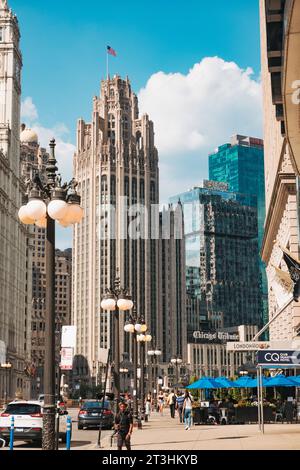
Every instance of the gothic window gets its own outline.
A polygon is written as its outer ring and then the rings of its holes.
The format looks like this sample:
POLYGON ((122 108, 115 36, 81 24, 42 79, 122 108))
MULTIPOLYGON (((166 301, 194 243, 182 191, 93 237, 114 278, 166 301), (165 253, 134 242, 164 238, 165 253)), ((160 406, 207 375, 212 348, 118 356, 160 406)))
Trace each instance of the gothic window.
POLYGON ((4 32, 3 28, 0 28, 0 42, 3 42, 4 40, 4 32))
POLYGON ((113 114, 109 114, 108 117, 108 129, 115 129, 115 116, 113 114))
POLYGON ((114 90, 112 87, 109 92, 109 94, 110 98, 114 98, 115 95, 114 90))
POLYGON ((140 182, 140 198, 141 202, 144 202, 145 200, 145 184, 143 179, 141 179, 140 182))
POLYGON ((151 203, 155 203, 156 199, 155 194, 155 182, 153 181, 151 181, 150 188, 150 201, 151 203))
POLYGON ((137 203, 137 182, 136 178, 133 178, 132 181, 132 203, 135 204, 137 203))

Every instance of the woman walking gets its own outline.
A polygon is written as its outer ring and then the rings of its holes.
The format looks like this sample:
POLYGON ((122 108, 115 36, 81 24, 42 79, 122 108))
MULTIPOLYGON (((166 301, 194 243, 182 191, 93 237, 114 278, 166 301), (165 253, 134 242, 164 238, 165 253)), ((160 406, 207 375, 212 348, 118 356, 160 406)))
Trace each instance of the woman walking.
POLYGON ((185 426, 185 430, 189 430, 191 429, 192 415, 192 407, 193 399, 189 392, 187 390, 185 393, 183 405, 184 420, 185 426))
POLYGON ((158 396, 158 406, 160 415, 163 415, 164 401, 164 396, 163 392, 160 392, 158 396))

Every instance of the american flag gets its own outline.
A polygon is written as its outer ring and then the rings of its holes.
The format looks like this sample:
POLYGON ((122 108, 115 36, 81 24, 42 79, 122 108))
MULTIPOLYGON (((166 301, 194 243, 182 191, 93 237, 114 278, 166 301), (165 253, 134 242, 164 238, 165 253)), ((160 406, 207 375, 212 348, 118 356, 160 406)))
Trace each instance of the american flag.
POLYGON ((115 58, 117 55, 116 51, 112 48, 113 47, 107 46, 107 53, 114 56, 115 58))

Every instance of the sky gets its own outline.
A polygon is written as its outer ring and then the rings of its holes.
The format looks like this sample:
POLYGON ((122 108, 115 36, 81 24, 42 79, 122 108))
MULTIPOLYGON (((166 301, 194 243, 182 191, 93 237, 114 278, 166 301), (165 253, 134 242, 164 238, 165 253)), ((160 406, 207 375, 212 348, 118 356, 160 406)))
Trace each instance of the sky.
MULTIPOLYGON (((147 112, 154 123, 160 162, 160 187, 161 201, 166 202, 170 196, 198 184, 208 176, 207 157, 217 146, 229 141, 232 134, 237 133, 262 137, 259 23, 258 0, 216 0, 209 2, 202 0, 154 0, 150 2, 133 0, 106 2, 99 0, 9 0, 9 4, 18 17, 21 30, 21 47, 23 55, 22 96, 22 121, 37 131, 42 145, 46 146, 52 137, 56 137, 59 165, 65 178, 70 178, 72 173, 72 156, 75 150, 77 118, 90 120, 93 95, 99 95, 100 82, 106 75, 106 45, 116 49, 117 57, 110 57, 110 73, 130 78, 133 90, 139 96, 140 113, 147 112)), ((70 231, 58 232, 58 244, 62 249, 70 245, 70 231)))

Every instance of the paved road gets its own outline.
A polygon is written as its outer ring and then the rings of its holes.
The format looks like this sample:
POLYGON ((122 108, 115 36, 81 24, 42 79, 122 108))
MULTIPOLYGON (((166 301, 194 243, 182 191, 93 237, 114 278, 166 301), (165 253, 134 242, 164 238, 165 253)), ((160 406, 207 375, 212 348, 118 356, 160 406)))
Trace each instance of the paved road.
MULTIPOLYGON (((90 450, 96 448, 96 444, 98 439, 98 430, 77 430, 77 419, 78 409, 69 409, 69 415, 72 419, 72 441, 71 446, 72 450, 90 450)), ((35 444, 22 442, 23 441, 17 441, 14 446, 15 450, 41 450, 41 448, 35 447, 35 444)), ((113 431, 103 430, 102 433, 101 441, 103 445, 108 446, 110 445, 110 437, 113 431)), ((65 449, 65 444, 60 444, 60 449, 65 449)))

